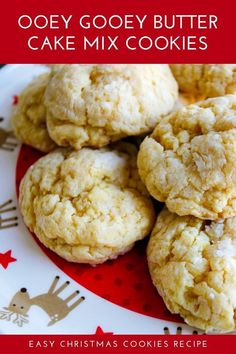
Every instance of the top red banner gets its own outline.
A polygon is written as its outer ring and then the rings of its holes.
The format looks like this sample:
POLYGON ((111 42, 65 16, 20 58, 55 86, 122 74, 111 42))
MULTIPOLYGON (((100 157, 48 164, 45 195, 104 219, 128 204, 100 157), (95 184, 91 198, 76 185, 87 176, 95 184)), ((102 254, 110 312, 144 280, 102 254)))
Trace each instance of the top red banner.
POLYGON ((3 3, 0 14, 0 35, 1 47, 0 62, 5 63, 236 63, 235 33, 235 8, 234 0, 217 1, 209 0, 144 0, 108 0, 79 0, 39 0, 14 0, 3 3))

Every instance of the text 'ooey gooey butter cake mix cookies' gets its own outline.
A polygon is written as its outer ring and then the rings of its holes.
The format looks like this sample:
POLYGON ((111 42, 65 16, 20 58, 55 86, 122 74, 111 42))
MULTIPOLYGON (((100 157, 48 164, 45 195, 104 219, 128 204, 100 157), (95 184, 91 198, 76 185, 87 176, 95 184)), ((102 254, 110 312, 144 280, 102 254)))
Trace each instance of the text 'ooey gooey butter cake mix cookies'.
POLYGON ((206 100, 199 103, 184 107, 162 119, 150 137, 146 137, 140 147, 138 158, 139 173, 151 195, 158 200, 165 202, 169 210, 180 215, 193 215, 200 218, 215 220, 221 218, 225 218, 236 215, 236 95, 227 95, 225 96, 206 100))
POLYGON ((216 222, 203 220, 190 216, 182 217, 170 212, 165 208, 159 215, 148 244, 147 255, 150 273, 153 282, 168 308, 171 312, 180 314, 188 324, 208 331, 227 332, 236 330, 236 320, 235 316, 236 304, 236 217, 220 220, 216 222))
POLYGON ((47 125, 50 136, 59 146, 70 146, 76 149, 86 146, 101 147, 127 136, 143 134, 152 130, 161 117, 171 111, 178 97, 178 87, 168 65, 122 65, 75 65, 66 65, 56 72, 48 86, 45 95, 45 104, 47 108, 47 125))
POLYGON ((150 233, 154 220, 154 210, 150 199, 138 175, 136 163, 137 152, 135 147, 130 144, 120 143, 112 147, 95 150, 84 148, 79 151, 73 151, 65 149, 60 149, 43 157, 30 167, 23 179, 20 186, 20 208, 26 224, 36 235, 43 244, 67 260, 74 262, 97 264, 116 257, 130 250, 136 241, 142 239, 150 233))

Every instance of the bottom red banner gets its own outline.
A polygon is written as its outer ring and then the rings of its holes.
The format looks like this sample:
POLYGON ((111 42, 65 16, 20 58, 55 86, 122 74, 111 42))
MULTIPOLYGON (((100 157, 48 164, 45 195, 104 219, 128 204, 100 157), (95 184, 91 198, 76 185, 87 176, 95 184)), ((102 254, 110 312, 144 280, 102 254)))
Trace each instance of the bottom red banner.
POLYGON ((0 343, 1 353, 7 352, 19 354, 34 353, 83 353, 135 353, 181 353, 201 354, 202 353, 221 353, 226 350, 228 354, 235 352, 236 336, 232 335, 120 335, 104 334, 102 335, 0 335, 0 343))

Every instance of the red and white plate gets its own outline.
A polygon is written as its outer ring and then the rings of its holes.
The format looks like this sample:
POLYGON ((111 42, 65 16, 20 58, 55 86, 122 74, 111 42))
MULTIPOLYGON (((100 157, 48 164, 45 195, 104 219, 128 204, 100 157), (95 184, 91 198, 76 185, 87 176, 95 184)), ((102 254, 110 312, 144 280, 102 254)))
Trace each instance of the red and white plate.
POLYGON ((116 260, 107 262, 96 267, 71 263, 62 259, 38 243, 36 239, 28 230, 24 224, 17 205, 17 194, 20 181, 28 167, 43 154, 27 146, 22 145, 11 135, 10 116, 12 105, 17 104, 17 95, 34 77, 48 69, 42 65, 30 65, 8 65, 0 70, 0 332, 9 333, 91 334, 96 333, 133 334, 195 333, 193 328, 187 327, 179 317, 170 314, 152 284, 148 271, 145 253, 146 241, 138 243, 132 251, 116 260))

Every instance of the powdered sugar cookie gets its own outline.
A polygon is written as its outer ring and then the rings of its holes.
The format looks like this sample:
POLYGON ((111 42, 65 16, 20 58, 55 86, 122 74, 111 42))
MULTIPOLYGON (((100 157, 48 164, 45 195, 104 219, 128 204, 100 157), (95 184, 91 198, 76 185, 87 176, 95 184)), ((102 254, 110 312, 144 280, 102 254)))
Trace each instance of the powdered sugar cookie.
POLYGON ((26 224, 36 235, 43 244, 67 260, 74 262, 97 264, 116 257, 130 250, 136 241, 144 238, 151 230, 154 220, 154 212, 152 203, 138 175, 136 163, 137 149, 130 144, 120 143, 114 147, 95 150, 84 148, 79 151, 57 150, 40 159, 30 168, 21 182, 20 191, 20 208, 26 224))
POLYGON ((50 136, 59 146, 71 146, 76 149, 86 146, 100 147, 127 136, 138 135, 151 131, 162 116, 170 112, 174 105, 178 95, 177 85, 168 65, 120 65, 76 65, 66 65, 58 71, 48 85, 45 96, 45 102, 47 109, 47 124, 50 136))
POLYGON ((24 143, 33 147, 43 152, 48 152, 54 149, 56 145, 49 136, 47 131, 46 124, 46 109, 43 102, 43 98, 45 90, 50 78, 50 73, 45 73, 34 79, 22 92, 19 97, 19 102, 14 108, 12 118, 12 126, 16 137, 24 143))
POLYGON ((210 222, 190 216, 181 217, 164 209, 159 215, 148 245, 147 254, 150 273, 154 284, 169 310, 173 313, 180 314, 189 325, 197 327, 207 331, 228 332, 236 330, 236 321, 235 317, 236 305, 235 297, 236 289, 236 217, 230 218, 216 222, 210 222))
POLYGON ((152 135, 144 140, 140 147, 138 158, 139 172, 151 195, 158 200, 165 202, 170 211, 175 212, 180 215, 193 215, 200 218, 213 220, 236 215, 236 95, 228 95, 227 96, 209 99, 200 103, 187 106, 165 117, 156 127, 152 135))

